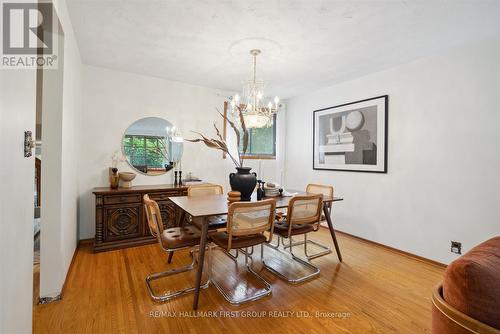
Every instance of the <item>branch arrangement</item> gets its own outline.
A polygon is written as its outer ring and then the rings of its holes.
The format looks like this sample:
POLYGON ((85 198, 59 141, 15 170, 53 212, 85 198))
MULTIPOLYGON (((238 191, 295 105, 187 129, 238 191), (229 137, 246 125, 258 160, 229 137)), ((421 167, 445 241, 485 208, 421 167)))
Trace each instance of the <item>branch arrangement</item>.
POLYGON ((229 151, 226 141, 225 141, 215 123, 213 125, 216 131, 217 138, 208 138, 202 134, 198 132, 192 131, 197 134, 202 138, 190 139, 186 139, 186 141, 193 142, 202 142, 208 147, 220 150, 226 153, 232 160, 236 167, 243 167, 244 157, 248 147, 249 137, 249 132, 246 126, 243 115, 240 108, 236 107, 238 113, 242 131, 243 131, 243 145, 241 154, 239 149, 240 145, 240 139, 241 133, 237 126, 226 116, 219 111, 219 109, 216 109, 223 119, 228 122, 236 135, 237 145, 238 159, 235 158, 229 151))

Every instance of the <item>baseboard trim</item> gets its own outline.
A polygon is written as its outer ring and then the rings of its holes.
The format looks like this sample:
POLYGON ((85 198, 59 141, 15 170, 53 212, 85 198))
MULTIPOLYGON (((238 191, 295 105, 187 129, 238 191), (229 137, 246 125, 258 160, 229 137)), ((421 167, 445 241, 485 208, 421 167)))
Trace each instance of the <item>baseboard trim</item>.
POLYGON ((61 300, 66 290, 68 278, 71 274, 73 270, 75 259, 77 255, 79 247, 80 247, 80 242, 78 242, 77 246, 74 251, 70 264, 70 265, 66 274, 65 280, 61 291, 60 298, 61 300))
POLYGON ((93 244, 95 239, 93 238, 89 238, 87 239, 83 239, 79 240, 79 241, 78 245, 80 246, 84 245, 93 244))
MULTIPOLYGON (((367 239, 361 237, 335 229, 336 232, 353 238, 357 239, 361 241, 379 246, 392 251, 411 258, 424 262, 444 268, 448 267, 447 266, 447 265, 437 261, 433 260, 414 254, 389 246, 383 244, 367 239)), ((322 227, 329 228, 327 227, 322 225, 322 227)))
POLYGON ((45 304, 55 302, 63 299, 63 296, 66 289, 68 278, 71 274, 73 269, 75 260, 78 250, 80 246, 80 241, 74 251, 65 279, 60 293, 56 294, 53 296, 41 296, 40 295, 38 304, 45 304))

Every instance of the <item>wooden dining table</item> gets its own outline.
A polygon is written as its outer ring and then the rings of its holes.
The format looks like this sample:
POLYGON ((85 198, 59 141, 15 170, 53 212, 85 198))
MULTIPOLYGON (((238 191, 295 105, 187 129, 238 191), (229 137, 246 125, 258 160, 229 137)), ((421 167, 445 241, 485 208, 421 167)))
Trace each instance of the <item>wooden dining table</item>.
MULTIPOLYGON (((169 197, 172 202, 182 210, 182 215, 189 214, 193 220, 197 220, 198 225, 201 226, 201 236, 199 248, 199 255, 197 271, 195 281, 195 287, 193 305, 195 311, 198 307, 199 295, 204 263, 205 252, 207 244, 209 217, 223 215, 227 214, 229 205, 226 195, 210 195, 206 196, 189 197, 187 196, 169 197)), ((342 257, 331 219, 332 207, 332 203, 338 201, 342 201, 344 198, 323 196, 323 212, 326 219, 339 261, 342 261, 342 257)), ((289 202, 292 196, 273 197, 276 201, 276 208, 287 208, 289 202)), ((306 194, 305 192, 295 191, 288 191, 300 195, 306 194)), ((256 194, 254 193, 251 200, 256 202, 256 194)))

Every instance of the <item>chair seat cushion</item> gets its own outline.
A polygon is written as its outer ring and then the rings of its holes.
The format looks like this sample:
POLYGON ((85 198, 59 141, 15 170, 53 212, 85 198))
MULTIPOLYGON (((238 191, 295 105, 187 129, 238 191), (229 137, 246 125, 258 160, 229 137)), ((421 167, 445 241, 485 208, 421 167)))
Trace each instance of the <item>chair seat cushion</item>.
MULTIPOLYGON (((227 223, 226 218, 226 216, 221 215, 219 216, 214 216, 208 217, 208 230, 211 231, 219 229, 226 228, 227 223)), ((201 230, 201 225, 199 221, 197 220, 192 220, 192 224, 201 230)))
POLYGON ((170 249, 174 249, 198 245, 200 242, 200 238, 201 234, 199 229, 191 225, 183 227, 177 227, 165 229, 161 235, 161 240, 164 248, 170 249))
POLYGON ((447 267, 443 283, 443 297, 446 302, 461 312, 477 320, 495 328, 500 329, 500 237, 495 237, 473 248, 468 252, 453 262, 447 267))
MULTIPOLYGON (((310 224, 293 224, 292 226, 291 235, 298 235, 308 233, 314 230, 314 227, 310 224)), ((287 220, 285 219, 286 220, 276 221, 274 225, 274 233, 275 233, 281 236, 288 236, 289 225, 288 224, 287 220)))
MULTIPOLYGON (((253 234, 255 235, 241 236, 233 236, 232 238, 231 249, 237 249, 249 247, 260 244, 266 241, 266 237, 261 234, 253 234)), ((229 240, 229 236, 227 232, 217 232, 210 235, 210 237, 214 243, 223 248, 227 250, 229 240)))

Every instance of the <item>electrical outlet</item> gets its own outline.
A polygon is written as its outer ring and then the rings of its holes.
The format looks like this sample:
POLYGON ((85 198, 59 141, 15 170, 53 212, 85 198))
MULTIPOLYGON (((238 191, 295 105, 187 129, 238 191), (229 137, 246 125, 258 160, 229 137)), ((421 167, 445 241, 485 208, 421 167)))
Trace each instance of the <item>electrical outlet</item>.
POLYGON ((452 253, 461 254, 461 249, 462 247, 461 242, 453 241, 451 241, 451 251, 452 253))

